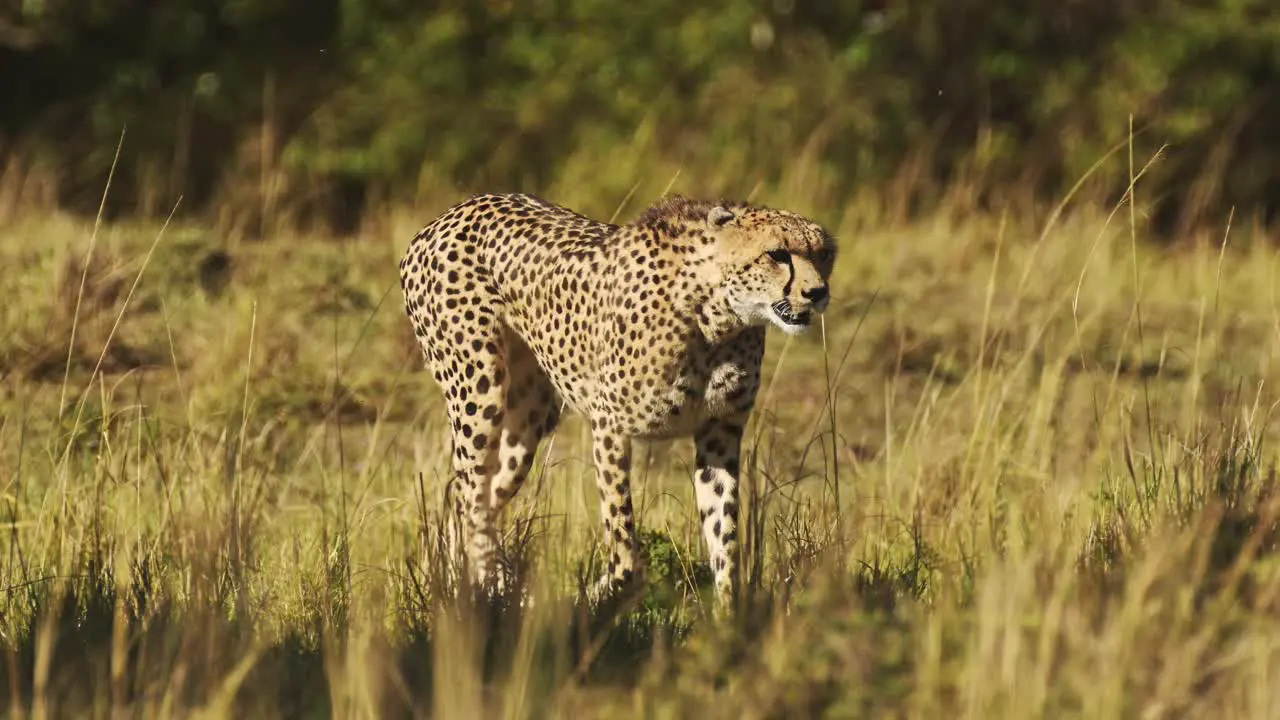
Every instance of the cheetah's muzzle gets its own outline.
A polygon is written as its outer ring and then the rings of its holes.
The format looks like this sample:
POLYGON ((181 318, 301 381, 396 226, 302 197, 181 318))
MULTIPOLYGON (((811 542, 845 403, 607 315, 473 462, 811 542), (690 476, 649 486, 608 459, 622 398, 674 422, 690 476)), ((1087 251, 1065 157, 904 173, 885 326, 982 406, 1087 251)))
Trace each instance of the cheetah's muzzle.
POLYGON ((774 312, 782 322, 788 325, 803 327, 807 327, 810 323, 812 319, 812 311, 794 312, 794 311, 789 301, 784 299, 774 303, 771 307, 774 312))

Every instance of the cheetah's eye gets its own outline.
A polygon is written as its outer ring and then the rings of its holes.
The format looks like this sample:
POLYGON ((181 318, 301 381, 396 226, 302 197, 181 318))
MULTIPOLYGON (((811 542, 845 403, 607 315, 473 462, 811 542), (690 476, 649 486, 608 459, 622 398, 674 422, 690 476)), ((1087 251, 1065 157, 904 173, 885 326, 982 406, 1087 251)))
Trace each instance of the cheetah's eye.
POLYGON ((790 259, 790 255, 788 251, 783 249, 774 249, 776 250, 771 250, 766 253, 768 257, 778 263, 789 263, 790 259))

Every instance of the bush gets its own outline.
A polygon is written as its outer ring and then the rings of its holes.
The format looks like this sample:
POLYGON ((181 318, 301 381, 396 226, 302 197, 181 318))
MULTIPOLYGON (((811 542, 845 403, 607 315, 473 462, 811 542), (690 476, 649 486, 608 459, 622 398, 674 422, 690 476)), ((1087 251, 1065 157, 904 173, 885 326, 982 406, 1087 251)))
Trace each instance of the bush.
MULTIPOLYGON (((1280 111, 1280 15, 1262 0, 1219 0, 1188 9, 1173 0, 1089 0, 1027 9, 1023 4, 980 0, 926 0, 905 4, 738 0, 718 6, 663 0, 625 7, 599 0, 530 3, 442 1, 427 7, 402 0, 174 0, 153 11, 129 0, 95 0, 86 10, 67 0, 42 0, 7 18, 0 11, 0 74, 6 78, 6 104, 0 111, 0 152, 57 170, 64 205, 95 209, 122 127, 129 126, 114 191, 116 212, 164 213, 180 193, 189 209, 235 208, 259 221, 276 212, 350 228, 370 201, 403 202, 440 187, 542 190, 554 185, 577 154, 596 159, 642 142, 645 160, 685 168, 700 191, 744 194, 758 182, 779 182, 800 163, 821 192, 837 197, 869 192, 922 207, 936 203, 946 188, 962 187, 977 202, 1057 198, 1135 129, 1134 157, 1139 165, 1164 150, 1149 176, 1165 227, 1186 229, 1233 208, 1271 214, 1280 198, 1279 148, 1269 123, 1280 111)), ((1085 189, 1100 198, 1117 199, 1128 185, 1128 152, 1120 152, 1085 189)), ((624 193, 635 177, 602 179, 602 190, 624 193)))

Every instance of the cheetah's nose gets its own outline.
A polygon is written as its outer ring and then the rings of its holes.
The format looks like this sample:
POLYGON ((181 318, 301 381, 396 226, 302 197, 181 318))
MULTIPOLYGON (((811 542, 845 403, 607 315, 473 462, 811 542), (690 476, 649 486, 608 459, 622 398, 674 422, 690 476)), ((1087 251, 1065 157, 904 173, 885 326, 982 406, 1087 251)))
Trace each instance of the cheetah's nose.
POLYGON ((827 299, 829 292, 826 285, 804 290, 800 294, 807 300, 814 304, 818 304, 827 299))

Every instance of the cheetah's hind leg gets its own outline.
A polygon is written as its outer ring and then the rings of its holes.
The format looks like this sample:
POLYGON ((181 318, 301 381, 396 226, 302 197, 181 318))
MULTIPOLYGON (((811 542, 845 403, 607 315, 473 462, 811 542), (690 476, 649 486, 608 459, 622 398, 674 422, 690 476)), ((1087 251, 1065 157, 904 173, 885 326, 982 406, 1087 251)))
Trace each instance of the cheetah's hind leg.
POLYGON ((593 454, 604 534, 604 546, 607 562, 606 573, 588 590, 587 598, 590 603, 597 604, 622 597, 627 591, 641 585, 643 571, 638 552, 636 527, 630 482, 632 443, 630 436, 613 431, 607 421, 592 418, 593 454))
POLYGON ((494 314, 481 311, 487 322, 478 322, 474 315, 466 324, 443 318, 439 326, 465 329, 456 331, 461 341, 434 343, 428 353, 429 364, 444 394, 452 429, 453 505, 466 541, 466 559, 471 580, 484 591, 492 593, 497 542, 491 498, 491 481, 498 468, 500 436, 505 414, 504 406, 508 375, 502 334, 494 314))
MULTIPOLYGON (((506 387, 505 408, 501 425, 501 439, 497 453, 497 467, 490 481, 490 506, 494 523, 498 522, 503 511, 520 490, 528 477, 539 445, 557 426, 560 414, 560 401, 552 384, 538 365, 532 353, 518 335, 508 329, 504 338, 509 379, 506 387)), ((496 568, 498 593, 502 595, 522 589, 517 574, 521 563, 513 562, 500 551, 496 568)), ((520 540, 508 537, 501 547, 512 548, 520 540)), ((521 597, 524 604, 530 599, 521 597)))

